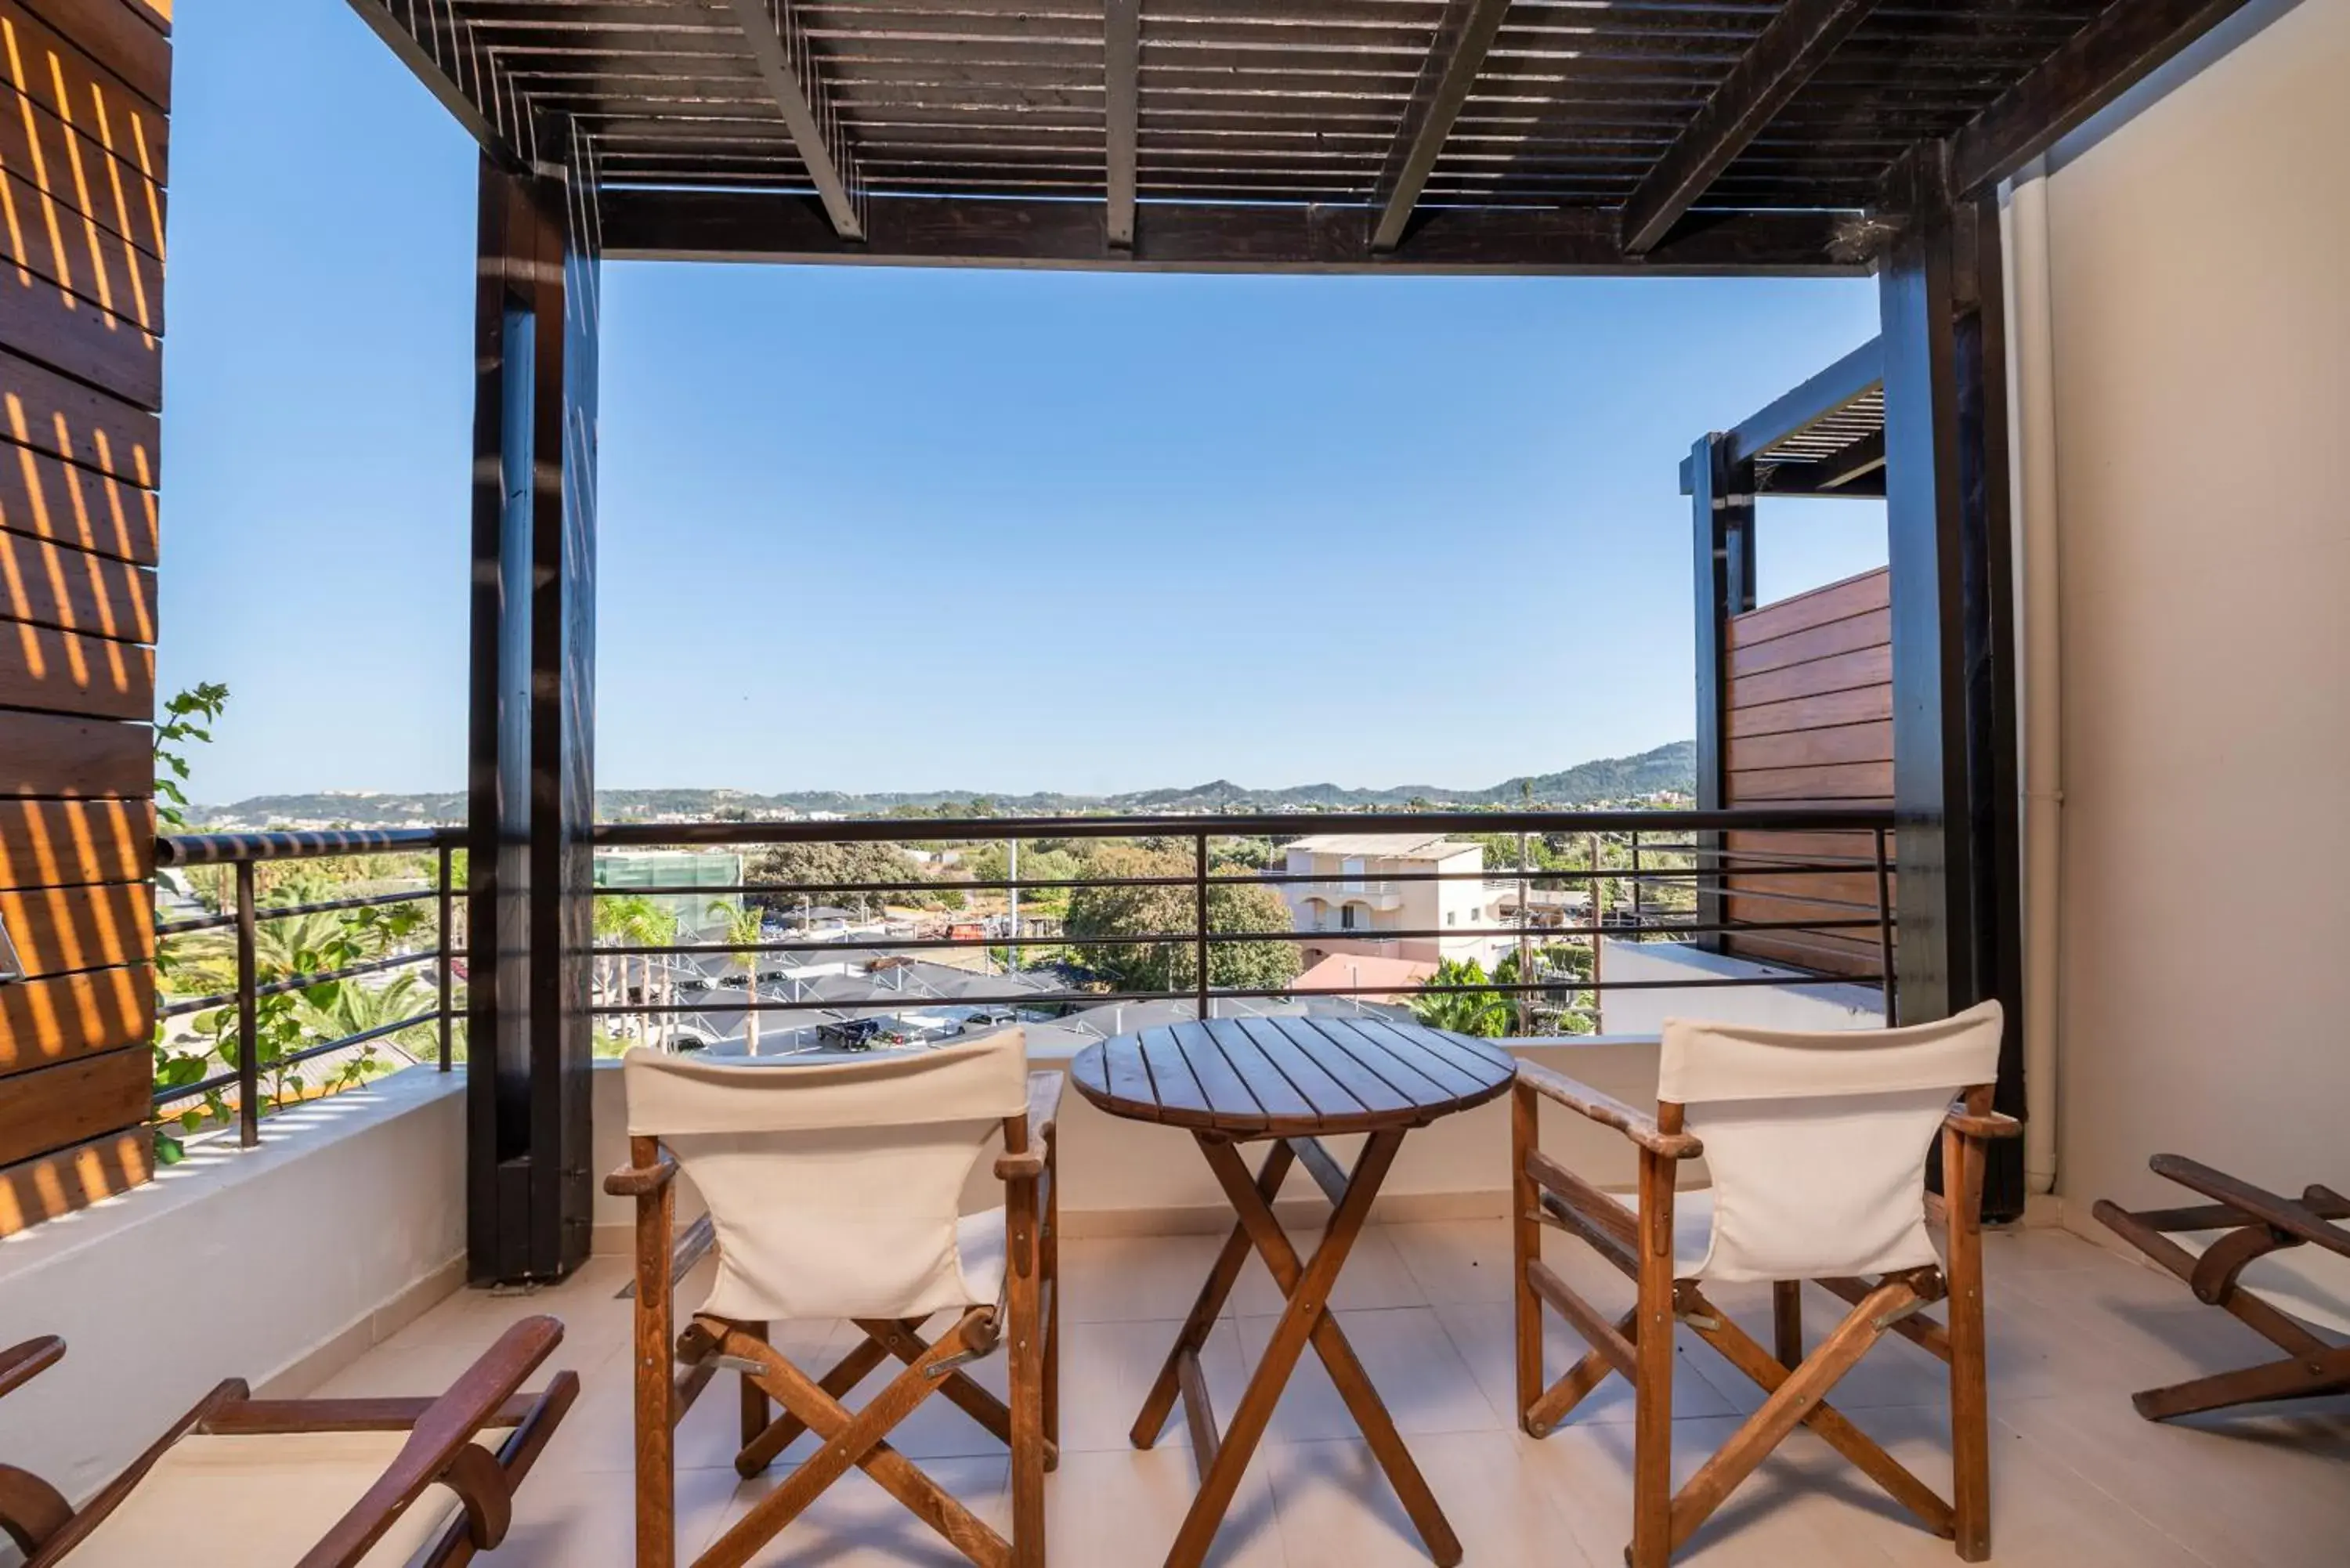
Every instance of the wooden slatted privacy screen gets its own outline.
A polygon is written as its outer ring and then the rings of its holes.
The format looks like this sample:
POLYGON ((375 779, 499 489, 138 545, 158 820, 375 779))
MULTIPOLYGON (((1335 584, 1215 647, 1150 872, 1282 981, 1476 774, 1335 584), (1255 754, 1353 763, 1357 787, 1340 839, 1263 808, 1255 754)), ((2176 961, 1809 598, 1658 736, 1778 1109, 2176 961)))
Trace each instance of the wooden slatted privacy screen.
MULTIPOLYGON (((1731 620, 1727 805, 1890 805, 1894 794, 1889 574, 1881 568, 1733 617, 1731 620)), ((1856 868, 1848 874, 1783 876, 1754 872, 1732 877, 1725 902, 1731 919, 1762 920, 1873 919, 1878 895, 1873 870, 1856 868)), ((1727 944, 1733 952, 1835 973, 1877 974, 1881 967, 1877 939, 1871 931, 1771 933, 1735 937, 1727 944)), ((1868 857, 1874 847, 1867 834, 1731 836, 1725 845, 1733 855, 1868 857)))
POLYGON ((152 722, 167 137, 171 74, 170 0, 0 0, 0 909, 27 978, 0 984, 0 1234, 10 1233, 145 1179, 151 1172, 152 907, 152 722))

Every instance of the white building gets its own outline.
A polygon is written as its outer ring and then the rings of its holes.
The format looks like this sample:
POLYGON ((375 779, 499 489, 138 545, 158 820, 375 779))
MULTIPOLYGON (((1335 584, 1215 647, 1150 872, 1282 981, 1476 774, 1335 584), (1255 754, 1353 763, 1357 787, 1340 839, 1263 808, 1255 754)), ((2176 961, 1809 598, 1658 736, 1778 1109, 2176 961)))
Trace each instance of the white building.
POLYGON ((1317 933, 1317 940, 1300 944, 1301 961, 1309 967, 1336 953, 1355 953, 1432 963, 1445 960, 1474 960, 1488 964, 1510 945, 1512 939, 1451 934, 1494 927, 1501 919, 1494 897, 1484 883, 1482 846, 1430 834, 1321 835, 1297 839, 1286 846, 1286 873, 1317 879, 1280 885, 1297 930, 1317 933), (1455 880, 1412 880, 1436 872, 1476 874, 1455 880))

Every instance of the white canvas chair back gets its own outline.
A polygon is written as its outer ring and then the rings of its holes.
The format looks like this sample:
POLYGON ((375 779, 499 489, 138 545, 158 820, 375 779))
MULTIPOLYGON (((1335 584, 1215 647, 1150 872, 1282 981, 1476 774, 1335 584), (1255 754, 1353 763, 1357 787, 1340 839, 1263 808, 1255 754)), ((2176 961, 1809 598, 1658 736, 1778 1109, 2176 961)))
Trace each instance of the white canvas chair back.
POLYGON ((969 1279, 958 1243, 959 1199, 972 1168, 1002 1120, 1025 1111, 1026 1065, 1022 1032, 1018 1028, 933 1051, 879 1054, 853 1062, 799 1064, 675 1057, 639 1047, 623 1059, 630 1136, 658 1137, 699 1190, 712 1215, 720 1260, 715 1285, 701 1311, 731 1319, 771 1322, 809 1317, 920 1318, 943 1308, 992 1303, 998 1282, 969 1279))
POLYGON ((1891 1030, 1788 1032, 1670 1019, 1663 1026, 1659 1098, 1686 1106, 1685 1128, 1702 1139, 1712 1184, 1711 1232, 1676 1247, 1679 1276, 1719 1281, 1783 1280, 1872 1275, 1939 1262, 1925 1224, 1924 1178, 1929 1148, 1958 1088, 1994 1081, 2002 1019, 1997 1002, 1986 1002, 1945 1021, 1891 1030))

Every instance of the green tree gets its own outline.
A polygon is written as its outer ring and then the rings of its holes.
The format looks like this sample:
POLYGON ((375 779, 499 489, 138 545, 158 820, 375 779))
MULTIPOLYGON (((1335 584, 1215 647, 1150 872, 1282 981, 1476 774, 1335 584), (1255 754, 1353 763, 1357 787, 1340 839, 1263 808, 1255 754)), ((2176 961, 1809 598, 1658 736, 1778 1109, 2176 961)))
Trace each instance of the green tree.
POLYGON ((764 850, 752 861, 748 881, 774 885, 774 890, 751 894, 747 901, 785 913, 795 912, 805 901, 823 905, 865 906, 876 900, 933 908, 941 901, 938 895, 923 891, 868 895, 799 892, 801 886, 865 883, 912 884, 926 879, 895 842, 783 843, 764 850))
MULTIPOLYGON (((1507 1034, 1514 1012, 1509 994, 1491 989, 1450 990, 1441 988, 1489 986, 1489 977, 1477 961, 1440 961, 1437 971, 1409 1002, 1417 1019, 1429 1026, 1471 1036, 1495 1038, 1507 1034)), ((1514 957, 1503 960, 1514 971, 1514 957)))
MULTIPOLYGON (((660 947, 673 945, 679 939, 680 922, 675 913, 642 894, 612 894, 595 898, 594 929, 596 940, 617 947, 660 947)), ((608 965, 602 976, 607 994, 624 993, 628 989, 629 956, 610 955, 598 959, 599 967, 608 965)), ((649 1003, 651 1000, 655 960, 650 955, 636 955, 638 988, 649 1003)), ((642 1031, 647 1015, 639 1015, 637 1026, 642 1031)))
MULTIPOLYGON (((754 906, 734 907, 719 900, 710 905, 710 913, 726 918, 724 940, 735 947, 732 955, 743 962, 747 978, 746 1002, 754 1003, 758 1001, 757 980, 761 955, 755 946, 764 940, 764 910, 754 906)), ((746 1006, 744 1012, 746 1054, 754 1057, 758 1051, 760 1016, 754 1007, 746 1006)))
MULTIPOLYGON (((1072 891, 1064 924, 1077 961, 1117 989, 1126 991, 1180 991, 1197 984, 1196 944, 1184 937, 1197 927, 1194 889, 1184 886, 1087 887, 1072 891), (1167 937, 1166 941, 1107 942, 1110 937, 1167 937)), ((1218 988, 1272 989, 1285 984, 1300 970, 1297 947, 1289 941, 1218 942, 1210 949, 1209 981, 1218 988)), ((1272 886, 1225 882, 1210 888, 1207 927, 1215 934, 1288 931, 1294 928, 1288 908, 1272 886)), ((1180 850, 1107 844, 1092 857, 1087 874, 1108 878, 1187 876, 1194 867, 1191 856, 1180 850)))

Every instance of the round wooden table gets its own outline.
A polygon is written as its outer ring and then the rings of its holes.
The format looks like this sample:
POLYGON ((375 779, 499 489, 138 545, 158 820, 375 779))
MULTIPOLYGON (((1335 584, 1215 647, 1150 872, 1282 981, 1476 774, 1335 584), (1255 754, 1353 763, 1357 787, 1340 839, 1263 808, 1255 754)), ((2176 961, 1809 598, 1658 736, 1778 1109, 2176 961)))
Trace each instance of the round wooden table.
POLYGON ((1109 1114, 1191 1130, 1238 1218, 1129 1435, 1139 1449, 1153 1445, 1180 1397, 1191 1435, 1201 1485, 1167 1559, 1168 1568, 1200 1568, 1294 1366, 1311 1345, 1437 1563, 1452 1568, 1462 1549, 1328 1307, 1331 1291, 1407 1131, 1501 1096, 1514 1077, 1514 1062, 1494 1045, 1414 1024, 1360 1016, 1217 1018, 1108 1039, 1080 1051, 1069 1071, 1078 1093, 1109 1114), (1217 1431, 1198 1356, 1253 1246, 1286 1298, 1286 1305, 1228 1427, 1217 1431), (1302 1164, 1335 1208, 1311 1260, 1301 1261, 1272 1206, 1293 1163, 1302 1164), (1323 1135, 1369 1134, 1349 1172, 1318 1141, 1323 1135), (1237 1146, 1273 1139, 1262 1167, 1252 1175, 1237 1146))

